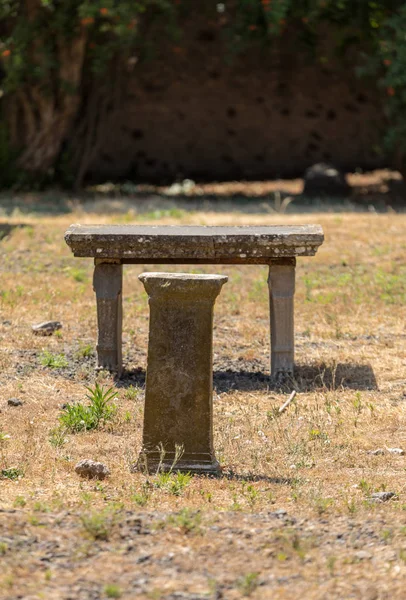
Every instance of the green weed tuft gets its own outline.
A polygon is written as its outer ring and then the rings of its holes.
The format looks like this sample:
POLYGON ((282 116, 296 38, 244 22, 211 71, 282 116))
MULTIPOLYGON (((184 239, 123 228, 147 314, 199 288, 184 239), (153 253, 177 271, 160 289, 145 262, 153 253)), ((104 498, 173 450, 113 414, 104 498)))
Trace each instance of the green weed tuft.
POLYGON ((136 400, 141 392, 141 388, 135 387, 131 385, 125 390, 124 397, 129 400, 136 400))
POLYGON ((246 597, 250 596, 257 588, 259 584, 259 577, 258 573, 254 572, 253 573, 249 573, 241 577, 237 582, 237 586, 243 596, 246 597))
POLYGON ((107 584, 104 588, 104 592, 108 599, 109 598, 119 598, 122 596, 122 592, 119 586, 118 586, 114 584, 107 584))
POLYGON ((91 344, 83 344, 85 345, 80 345, 79 348, 76 353, 76 357, 79 358, 88 358, 92 356, 93 354, 93 345, 91 344))
POLYGON ((187 534, 192 533, 196 534, 201 532, 201 515, 199 511, 194 511, 188 508, 184 508, 183 510, 176 514, 170 515, 167 519, 166 523, 177 528, 181 530, 182 533, 187 534))
POLYGON ((55 448, 61 448, 66 442, 67 441, 65 437, 65 429, 61 427, 56 427, 51 430, 49 434, 49 438, 48 439, 50 444, 55 448))
POLYGON ((365 495, 370 495, 372 491, 372 485, 368 483, 365 479, 361 479, 361 480, 358 485, 358 486, 365 495))
POLYGON ((334 501, 333 498, 316 497, 315 500, 315 507, 317 512, 320 516, 327 512, 330 507, 334 505, 334 501))
POLYGON ((110 401, 117 396, 115 391, 112 387, 105 391, 97 382, 94 389, 89 387, 85 388, 90 392, 85 396, 89 399, 89 404, 85 405, 81 403, 73 404, 69 404, 64 408, 62 413, 59 417, 60 423, 68 431, 75 433, 85 430, 97 429, 100 425, 112 419, 116 413, 117 409, 116 405, 110 401))
POLYGON ((14 507, 24 507, 26 504, 27 503, 25 498, 24 497, 19 495, 19 496, 16 497, 13 504, 14 507))
POLYGON ((189 472, 183 473, 178 471, 177 473, 167 472, 162 472, 157 475, 157 480, 155 484, 158 489, 163 489, 176 496, 180 496, 183 492, 185 488, 189 485, 193 477, 189 472))
POLYGON ((69 269, 70 273, 75 281, 81 283, 87 281, 88 277, 88 276, 87 272, 83 269, 75 267, 73 267, 69 269))
POLYGON ((0 478, 2 478, 12 480, 16 480, 24 476, 24 474, 23 470, 17 467, 10 467, 8 468, 2 469, 0 472, 0 478))
POLYGON ((134 492, 131 498, 138 506, 144 506, 147 504, 150 497, 152 488, 152 484, 148 481, 147 481, 143 483, 139 492, 138 491, 134 492))
POLYGON ((40 362, 42 366, 53 368, 64 368, 68 366, 68 362, 64 354, 54 354, 48 351, 43 351, 40 357, 40 362))
POLYGON ((109 539, 112 529, 116 522, 117 512, 108 507, 100 511, 96 511, 82 515, 80 518, 82 525, 87 535, 95 540, 107 541, 109 539))

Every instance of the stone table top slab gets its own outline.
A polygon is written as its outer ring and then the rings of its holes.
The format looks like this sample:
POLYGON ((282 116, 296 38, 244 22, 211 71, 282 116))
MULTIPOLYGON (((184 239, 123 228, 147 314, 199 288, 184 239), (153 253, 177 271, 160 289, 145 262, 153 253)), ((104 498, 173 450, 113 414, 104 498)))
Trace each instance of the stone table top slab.
POLYGON ((69 226, 64 239, 76 257, 93 257, 97 259, 115 259, 125 263, 151 263, 162 264, 177 263, 181 264, 194 263, 225 264, 230 263, 267 263, 270 259, 314 255, 324 240, 323 230, 320 225, 284 226, 188 226, 104 225, 77 225, 69 226))

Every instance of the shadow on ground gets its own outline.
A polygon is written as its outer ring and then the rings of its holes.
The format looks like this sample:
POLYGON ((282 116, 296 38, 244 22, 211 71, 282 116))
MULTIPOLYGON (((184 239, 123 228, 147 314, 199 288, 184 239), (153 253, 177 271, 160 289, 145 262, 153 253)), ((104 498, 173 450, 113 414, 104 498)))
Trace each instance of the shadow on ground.
MULTIPOLYGON (((343 388, 358 390, 372 390, 377 389, 377 382, 372 368, 370 364, 339 363, 334 365, 327 365, 323 362, 311 365, 296 365, 294 377, 283 380, 274 380, 267 373, 242 369, 234 371, 230 369, 222 370, 214 370, 213 377, 214 392, 219 393, 234 391, 254 391, 258 390, 287 392, 294 389, 300 392, 308 392, 318 390, 333 390, 343 388)), ((146 371, 139 368, 124 372, 121 378, 117 383, 117 387, 144 386, 146 378, 146 371)))
POLYGON ((20 228, 24 228, 28 225, 23 223, 12 224, 4 223, 0 223, 0 241, 2 240, 12 233, 14 229, 20 228))
POLYGON ((377 382, 371 365, 365 364, 340 363, 333 365, 327 365, 323 362, 311 365, 296 365, 294 377, 283 379, 274 379, 262 372, 243 370, 233 372, 232 370, 214 371, 214 386, 217 393, 228 392, 232 390, 245 391, 263 390, 270 391, 287 391, 295 390, 299 392, 309 392, 322 389, 327 390, 332 390, 343 388, 358 390, 366 390, 377 389, 377 382))
POLYGON ((339 363, 334 365, 328 365, 323 363, 312 365, 298 365, 295 374, 295 378, 298 382, 300 386, 308 390, 323 388, 330 390, 342 388, 357 390, 376 390, 378 387, 374 372, 370 364, 339 363))
POLYGON ((224 470, 218 477, 221 479, 225 479, 233 481, 237 481, 254 482, 262 481, 270 484, 281 485, 290 485, 295 482, 295 478, 285 477, 274 477, 261 474, 243 473, 238 473, 231 471, 224 470))

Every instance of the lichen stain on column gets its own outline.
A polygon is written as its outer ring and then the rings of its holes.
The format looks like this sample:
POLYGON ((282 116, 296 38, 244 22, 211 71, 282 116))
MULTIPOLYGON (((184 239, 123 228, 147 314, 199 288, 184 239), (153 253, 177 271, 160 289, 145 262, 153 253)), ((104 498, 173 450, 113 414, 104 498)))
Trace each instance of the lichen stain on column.
POLYGON ((149 472, 156 470, 162 457, 159 448, 164 448, 165 453, 162 468, 166 470, 170 469, 175 458, 176 446, 183 448, 183 454, 174 467, 176 470, 217 474, 220 468, 214 454, 213 441, 213 416, 212 399, 213 377, 212 368, 213 312, 215 300, 227 278, 226 276, 165 273, 144 273, 139 276, 149 296, 150 314, 149 339, 145 402, 143 445, 138 465, 141 469, 146 461, 149 472))

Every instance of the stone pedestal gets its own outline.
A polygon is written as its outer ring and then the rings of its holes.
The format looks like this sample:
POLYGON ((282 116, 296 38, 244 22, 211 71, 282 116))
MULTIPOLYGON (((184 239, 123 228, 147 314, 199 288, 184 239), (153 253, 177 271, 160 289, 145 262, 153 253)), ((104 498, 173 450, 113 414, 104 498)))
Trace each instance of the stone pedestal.
POLYGON ((122 264, 118 262, 97 262, 96 260, 95 265, 93 284, 94 290, 96 294, 97 306, 98 337, 97 346, 97 369, 105 369, 121 375, 122 368, 122 264))
POLYGON ((217 275, 202 275, 170 273, 144 273, 139 276, 149 296, 150 320, 143 440, 143 448, 140 455, 139 468, 143 468, 145 462, 149 472, 154 473, 160 463, 161 457, 160 446, 165 452, 162 468, 166 470, 170 469, 175 458, 176 445, 183 447, 183 455, 175 466, 175 470, 214 474, 218 473, 220 468, 214 454, 213 444, 212 389, 212 345, 213 311, 215 300, 228 277, 217 275))
POLYGON ((295 270, 296 258, 288 258, 286 259, 276 259, 270 263, 269 268, 269 278, 268 278, 270 301, 271 341, 271 376, 275 378, 282 378, 293 374, 294 364, 294 303, 295 281, 295 270))

